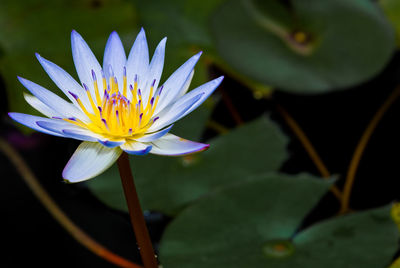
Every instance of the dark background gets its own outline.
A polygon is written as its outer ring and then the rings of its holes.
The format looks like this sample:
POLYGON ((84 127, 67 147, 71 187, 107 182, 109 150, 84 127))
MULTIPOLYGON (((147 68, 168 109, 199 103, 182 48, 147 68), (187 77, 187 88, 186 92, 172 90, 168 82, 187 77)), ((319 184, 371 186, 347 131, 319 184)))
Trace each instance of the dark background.
MULTIPOLYGON (((212 118, 228 128, 235 128, 238 123, 232 115, 230 110, 233 106, 242 121, 249 121, 264 113, 268 113, 279 124, 290 140, 289 146, 290 158, 282 167, 282 172, 295 173, 306 171, 320 176, 320 174, 296 137, 286 123, 276 107, 280 105, 296 120, 311 141, 330 172, 339 176, 338 186, 341 187, 356 145, 372 117, 400 82, 400 54, 396 54, 381 73, 369 81, 352 89, 321 95, 297 95, 275 92, 270 99, 256 100, 248 89, 228 76, 215 95, 221 97, 212 114, 212 118), (228 110, 227 102, 232 107, 228 110)), ((8 109, 4 84, 1 82, 1 138, 7 141, 18 150, 50 195, 71 219, 99 242, 114 252, 131 260, 139 260, 128 218, 126 214, 107 208, 91 194, 84 184, 68 185, 62 182, 60 173, 79 142, 36 133, 26 136, 19 131, 7 115, 8 109), (117 233, 131 236, 132 243, 122 244, 112 238, 117 233)), ((34 265, 40 267, 116 267, 95 255, 74 240, 52 217, 32 193, 14 167, 4 154, 0 154, 0 165, 2 184, 0 188, 1 215, 1 239, 3 247, 0 260, 0 267, 23 267, 34 265)), ((379 123, 372 136, 361 159, 351 197, 351 208, 356 211, 386 204, 399 198, 399 170, 400 132, 398 126, 399 122, 400 102, 396 100, 379 123)), ((339 204, 332 194, 328 194, 323 200, 323 204, 314 210, 306 223, 335 214, 339 208, 339 204)), ((168 219, 157 213, 147 215, 150 231, 154 241, 158 241, 168 219)), ((217 134, 211 129, 206 129, 203 136, 204 141, 217 134)), ((210 74, 223 73, 216 68, 210 68, 210 74)))

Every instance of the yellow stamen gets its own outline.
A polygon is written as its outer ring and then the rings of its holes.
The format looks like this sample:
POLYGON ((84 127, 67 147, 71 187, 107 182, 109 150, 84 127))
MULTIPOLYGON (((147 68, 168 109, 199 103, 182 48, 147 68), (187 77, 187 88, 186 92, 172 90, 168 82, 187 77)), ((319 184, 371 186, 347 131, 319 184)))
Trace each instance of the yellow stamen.
POLYGON ((85 88, 86 92, 89 100, 92 107, 93 112, 97 115, 99 116, 100 115, 98 109, 95 104, 93 100, 90 92, 88 88, 86 86, 85 88))
POLYGON ((115 77, 111 77, 108 84, 103 75, 103 83, 104 95, 101 96, 95 76, 93 73, 93 84, 95 92, 92 94, 84 84, 90 104, 90 107, 94 110, 89 112, 77 95, 72 93, 83 113, 87 115, 90 121, 84 122, 72 118, 64 120, 78 126, 89 130, 95 133, 102 135, 108 139, 112 140, 127 139, 132 139, 144 136, 154 121, 152 118, 160 97, 158 93, 153 97, 155 80, 149 90, 148 99, 144 100, 141 91, 138 87, 137 77, 130 89, 132 96, 127 97, 127 80, 126 75, 124 75, 122 92, 119 92, 118 83, 115 77))
POLYGON ((94 83, 95 94, 97 105, 98 106, 102 105, 101 104, 101 97, 100 97, 98 85, 97 80, 95 80, 94 83))
POLYGON ((125 74, 123 77, 123 95, 126 96, 127 96, 127 78, 125 74))

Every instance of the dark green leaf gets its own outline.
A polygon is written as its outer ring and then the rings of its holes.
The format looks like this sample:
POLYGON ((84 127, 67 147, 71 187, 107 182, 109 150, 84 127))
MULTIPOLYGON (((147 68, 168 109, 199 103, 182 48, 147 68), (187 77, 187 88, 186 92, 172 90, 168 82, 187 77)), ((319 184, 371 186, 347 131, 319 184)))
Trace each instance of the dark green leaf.
POLYGON ((336 218, 316 224, 296 234, 296 232, 304 218, 332 184, 332 180, 324 181, 307 175, 291 176, 280 174, 271 174, 256 177, 214 193, 188 207, 167 227, 161 243, 160 260, 165 268, 182 267, 192 268, 205 267, 233 268, 238 267, 282 267, 362 267, 369 268, 383 267, 389 263, 397 247, 398 233, 395 225, 390 218, 390 208, 386 207, 336 218))
POLYGON ((308 93, 321 93, 351 86, 366 80, 377 74, 387 63, 394 50, 394 39, 393 30, 382 13, 373 2, 362 0, 349 1, 345 0, 313 0, 309 1, 293 0, 290 7, 279 6, 278 1, 232 0, 225 3, 213 16, 212 27, 218 52, 226 62, 238 71, 257 81, 291 92, 308 93))
MULTIPOLYGON (((131 163, 142 204, 145 209, 162 211, 167 214, 175 214, 184 206, 212 190, 244 179, 250 174, 257 174, 269 171, 276 171, 287 157, 285 149, 287 140, 273 123, 268 120, 262 118, 210 141, 210 149, 205 152, 185 157, 173 158, 149 155, 142 157, 131 157, 131 163)), ((117 169, 114 167, 93 180, 89 181, 89 186, 96 196, 112 207, 120 209, 126 209, 119 180, 117 169)))

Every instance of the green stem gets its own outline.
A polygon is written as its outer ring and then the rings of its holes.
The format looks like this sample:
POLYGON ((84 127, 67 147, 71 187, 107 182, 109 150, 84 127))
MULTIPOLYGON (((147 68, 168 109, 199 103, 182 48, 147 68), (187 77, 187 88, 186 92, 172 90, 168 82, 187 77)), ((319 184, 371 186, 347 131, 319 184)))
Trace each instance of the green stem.
POLYGON ((120 174, 122 184, 129 212, 130 218, 136 238, 139 249, 143 263, 145 268, 157 268, 158 266, 157 260, 154 252, 150 238, 146 225, 143 214, 138 197, 132 174, 129 163, 129 158, 127 153, 123 152, 119 158, 117 162, 120 174))

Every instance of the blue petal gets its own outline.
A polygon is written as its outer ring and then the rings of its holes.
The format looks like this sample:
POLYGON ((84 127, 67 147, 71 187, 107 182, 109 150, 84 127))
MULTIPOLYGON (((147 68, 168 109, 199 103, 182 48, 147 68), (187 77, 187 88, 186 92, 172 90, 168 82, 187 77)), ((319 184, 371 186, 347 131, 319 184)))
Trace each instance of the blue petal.
POLYGON ((43 103, 49 107, 53 110, 61 114, 65 117, 74 117, 86 121, 86 117, 77 107, 70 103, 66 101, 57 95, 37 84, 24 78, 18 77, 19 81, 35 96, 43 103))
POLYGON ((113 148, 121 145, 125 143, 125 140, 117 141, 104 140, 98 139, 98 143, 99 142, 106 147, 111 148, 113 148))
POLYGON ((76 100, 72 97, 69 91, 75 94, 80 98, 84 105, 89 107, 90 103, 84 90, 81 85, 64 70, 60 67, 48 60, 42 57, 36 52, 36 57, 42 66, 49 76, 53 81, 73 103, 77 104, 76 100))
MULTIPOLYGON (((92 70, 95 72, 98 85, 102 85, 101 67, 95 56, 89 47, 80 34, 73 30, 71 33, 71 43, 73 59, 79 78, 82 84, 87 85, 92 95, 95 96, 94 85, 93 81, 92 70)), ((91 106, 86 108, 91 109, 91 106)))
POLYGON ((88 131, 79 131, 75 129, 62 129, 62 133, 67 137, 79 140, 86 141, 96 142, 98 139, 88 131))
POLYGON ((161 76, 163 70, 165 54, 165 50, 166 42, 167 38, 163 38, 159 43, 155 51, 149 66, 149 70, 147 76, 147 83, 144 87, 143 95, 144 103, 146 103, 149 97, 151 98, 152 96, 149 96, 151 84, 154 88, 153 95, 156 90, 158 86, 161 76))
POLYGON ((148 130, 148 132, 154 132, 164 128, 164 127, 173 123, 182 117, 186 112, 188 110, 200 100, 204 94, 205 93, 201 93, 199 94, 190 98, 187 98, 183 101, 180 102, 179 105, 173 105, 170 107, 165 109, 162 114, 158 115, 159 119, 153 123, 151 127, 148 130))
POLYGON ((135 139, 136 141, 143 142, 150 142, 158 139, 162 137, 168 133, 172 127, 174 125, 171 125, 166 128, 157 132, 150 133, 143 136, 139 138, 135 139))
POLYGON ((9 112, 8 115, 14 120, 28 127, 41 132, 52 135, 61 137, 65 137, 66 136, 58 132, 50 131, 39 126, 37 123, 39 121, 52 120, 50 119, 26 114, 9 112))
POLYGON ((200 86, 181 97, 175 102, 171 105, 166 107, 163 111, 156 115, 160 117, 149 129, 149 131, 156 131, 165 126, 171 124, 185 116, 191 112, 195 109, 201 104, 210 96, 223 80, 223 76, 222 76, 200 86))
POLYGON ((133 141, 129 141, 119 147, 123 150, 129 154, 136 155, 144 155, 148 153, 152 148, 152 146, 147 144, 140 143, 140 142, 133 141))
POLYGON ((108 79, 111 75, 109 65, 112 68, 114 76, 117 77, 117 81, 123 82, 124 67, 126 63, 126 57, 123 45, 120 38, 118 34, 114 30, 110 35, 106 45, 103 61, 103 70, 106 78, 108 79))
POLYGON ((149 53, 145 33, 143 27, 137 36, 135 41, 130 51, 127 61, 126 65, 127 71, 128 85, 133 85, 135 76, 136 74, 138 77, 139 88, 142 89, 145 82, 149 66, 149 53))
POLYGON ((177 69, 166 81, 163 85, 163 91, 155 111, 157 113, 160 111, 178 97, 183 90, 181 89, 187 84, 185 83, 190 82, 190 78, 194 67, 198 61, 202 53, 203 52, 199 52, 199 53, 193 56, 177 69))
POLYGON ((172 134, 166 134, 165 136, 155 141, 151 142, 153 146, 150 153, 160 155, 178 156, 185 155, 205 150, 210 146, 207 144, 199 143, 184 139, 179 137, 172 134))
POLYGON ((90 131, 74 125, 68 122, 61 120, 49 120, 45 121, 36 121, 37 125, 44 129, 51 131, 53 131, 63 135, 64 137, 73 138, 78 140, 89 141, 97 141, 97 135, 91 132, 90 131))

